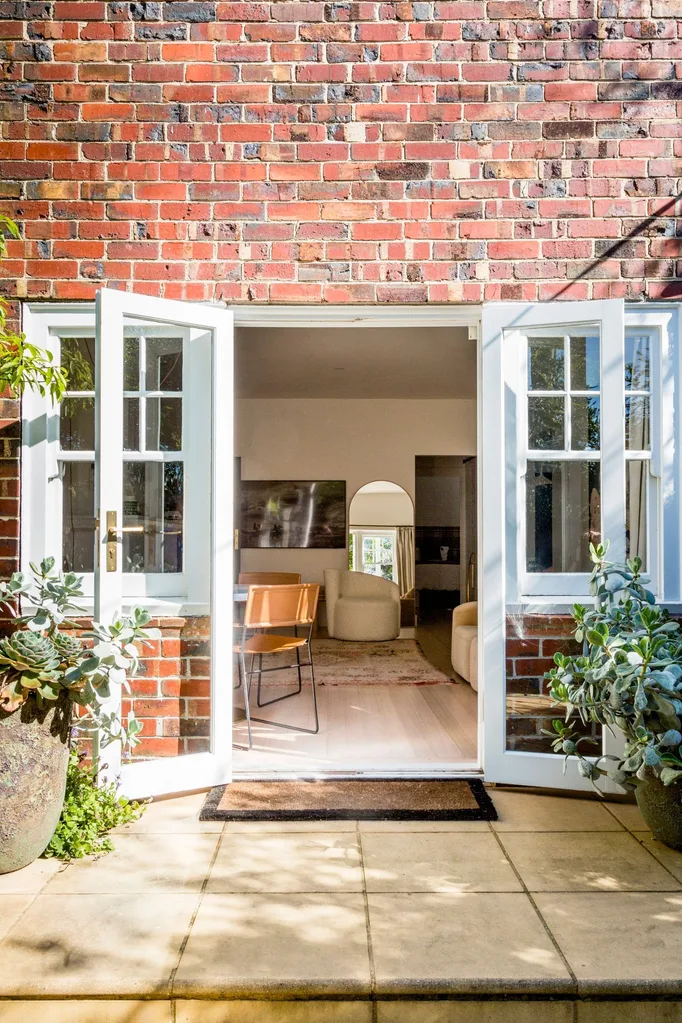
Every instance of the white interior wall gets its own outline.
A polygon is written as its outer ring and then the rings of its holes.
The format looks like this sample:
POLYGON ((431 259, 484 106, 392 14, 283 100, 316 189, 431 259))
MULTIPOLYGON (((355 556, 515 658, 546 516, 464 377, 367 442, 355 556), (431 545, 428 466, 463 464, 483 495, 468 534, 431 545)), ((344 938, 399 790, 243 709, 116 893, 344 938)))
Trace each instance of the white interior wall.
MULTIPOLYGON (((416 455, 470 455, 476 452, 476 401, 467 399, 300 399, 241 398, 236 401, 236 454, 241 457, 241 470, 243 479, 270 480, 294 480, 337 479, 346 481, 348 504, 360 486, 372 481, 388 480, 401 486, 414 502, 416 455)), ((347 568, 348 550, 259 549, 241 551, 242 571, 300 571, 304 581, 322 582, 325 567, 347 568)))
POLYGON ((403 492, 385 493, 356 493, 350 502, 349 517, 349 526, 385 526, 414 525, 414 513, 412 501, 407 493, 403 492))

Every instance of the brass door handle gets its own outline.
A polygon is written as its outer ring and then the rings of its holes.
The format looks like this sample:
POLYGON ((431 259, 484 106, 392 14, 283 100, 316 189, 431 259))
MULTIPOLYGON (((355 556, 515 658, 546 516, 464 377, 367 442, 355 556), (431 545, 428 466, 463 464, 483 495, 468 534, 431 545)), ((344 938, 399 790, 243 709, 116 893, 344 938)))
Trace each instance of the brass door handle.
POLYGON ((106 572, 115 572, 117 569, 118 553, 117 546, 120 541, 120 535, 117 526, 117 515, 116 511, 106 511, 106 536, 105 540, 106 558, 106 572))

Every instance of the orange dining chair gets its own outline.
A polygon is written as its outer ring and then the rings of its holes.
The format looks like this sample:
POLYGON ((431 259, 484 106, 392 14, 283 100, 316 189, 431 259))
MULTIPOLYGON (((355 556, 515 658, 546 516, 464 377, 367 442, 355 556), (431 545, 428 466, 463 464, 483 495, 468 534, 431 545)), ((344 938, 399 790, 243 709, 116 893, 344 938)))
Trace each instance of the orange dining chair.
POLYGON ((241 641, 233 647, 238 656, 244 685, 244 700, 250 749, 253 745, 249 701, 252 676, 258 676, 257 703, 260 708, 300 694, 302 690, 302 668, 310 667, 315 725, 313 730, 289 725, 278 725, 277 721, 267 723, 315 734, 319 732, 319 723, 311 642, 320 588, 318 584, 297 584, 284 585, 250 585, 245 608, 241 641), (298 687, 295 691, 261 703, 261 689, 262 677, 264 673, 288 670, 296 668, 298 676, 298 687), (295 651, 296 663, 263 668, 263 657, 295 651), (294 628, 294 635, 285 635, 273 630, 294 628), (307 660, 301 661, 301 650, 307 646, 307 660), (307 635, 297 635, 299 627, 307 630, 307 635), (247 670, 246 657, 251 655, 251 667, 247 670), (254 666, 257 657, 258 667, 254 666))
MULTIPOLYGON (((237 583, 239 586, 262 585, 281 585, 296 584, 301 582, 301 577, 300 573, 288 572, 243 572, 239 574, 237 583)), ((240 688, 242 683, 241 667, 238 661, 238 680, 235 689, 240 688)), ((235 619, 234 626, 235 629, 240 629, 244 623, 240 620, 235 619)))
POLYGON ((300 573, 286 572, 241 572, 238 577, 238 585, 284 585, 297 584, 301 583, 301 577, 300 573))

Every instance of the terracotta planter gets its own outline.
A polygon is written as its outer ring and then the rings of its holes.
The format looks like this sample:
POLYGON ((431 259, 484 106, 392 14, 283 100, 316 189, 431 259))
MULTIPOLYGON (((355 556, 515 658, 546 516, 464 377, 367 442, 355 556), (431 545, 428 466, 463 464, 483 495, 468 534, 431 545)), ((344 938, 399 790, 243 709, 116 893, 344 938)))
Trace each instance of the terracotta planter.
POLYGON ((682 786, 678 780, 666 788, 657 777, 651 774, 646 780, 638 784, 635 793, 640 812, 655 838, 674 849, 682 850, 682 786))
POLYGON ((53 835, 63 806, 69 749, 68 744, 71 711, 68 703, 59 703, 44 712, 37 712, 33 702, 29 701, 11 715, 0 711, 0 874, 16 870, 27 865, 41 855, 53 835))

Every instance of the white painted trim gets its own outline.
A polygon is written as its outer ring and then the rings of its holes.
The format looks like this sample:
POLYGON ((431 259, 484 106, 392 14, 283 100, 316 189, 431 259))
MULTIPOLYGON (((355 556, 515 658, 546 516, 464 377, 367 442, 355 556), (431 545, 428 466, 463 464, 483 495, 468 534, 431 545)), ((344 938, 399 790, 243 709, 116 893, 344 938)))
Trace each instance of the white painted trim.
MULTIPOLYGON (((530 611, 517 591, 521 567, 516 562, 526 554, 518 548, 519 469, 517 420, 521 401, 525 402, 526 380, 520 369, 518 341, 528 328, 561 328, 568 325, 600 323, 602 339, 606 336, 606 320, 622 328, 622 301, 609 299, 603 302, 554 303, 546 306, 498 303, 483 308, 481 359, 481 389, 479 394, 480 458, 479 498, 481 510, 479 538, 479 678, 483 680, 483 761, 487 781, 552 788, 589 790, 590 782, 578 775, 576 759, 569 759, 565 768, 563 756, 508 751, 506 747, 507 720, 506 699, 506 614, 520 603, 521 613, 530 611)), ((548 595, 547 609, 561 599, 560 595, 548 595)))
POLYGON ((236 327, 351 327, 424 327, 451 326, 472 327, 480 321, 481 309, 480 305, 425 305, 367 306, 310 304, 312 305, 235 305, 230 307, 234 314, 236 327))
MULTIPOLYGON (((101 289, 97 297, 96 361, 97 419, 96 455, 99 504, 100 510, 117 509, 119 529, 122 521, 122 463, 123 330, 126 319, 194 328, 188 344, 200 344, 208 331, 210 339, 211 385, 209 408, 211 490, 209 539, 205 551, 211 581, 211 668, 210 677, 211 725, 210 752, 121 763, 119 743, 107 747, 104 755, 110 776, 120 774, 122 794, 141 799, 230 781, 232 748, 232 620, 233 396, 233 319, 230 311, 101 289)), ((96 571, 95 615, 106 623, 120 613, 123 602, 120 557, 117 572, 96 571)), ((112 708, 120 707, 121 691, 112 698, 112 708)))

